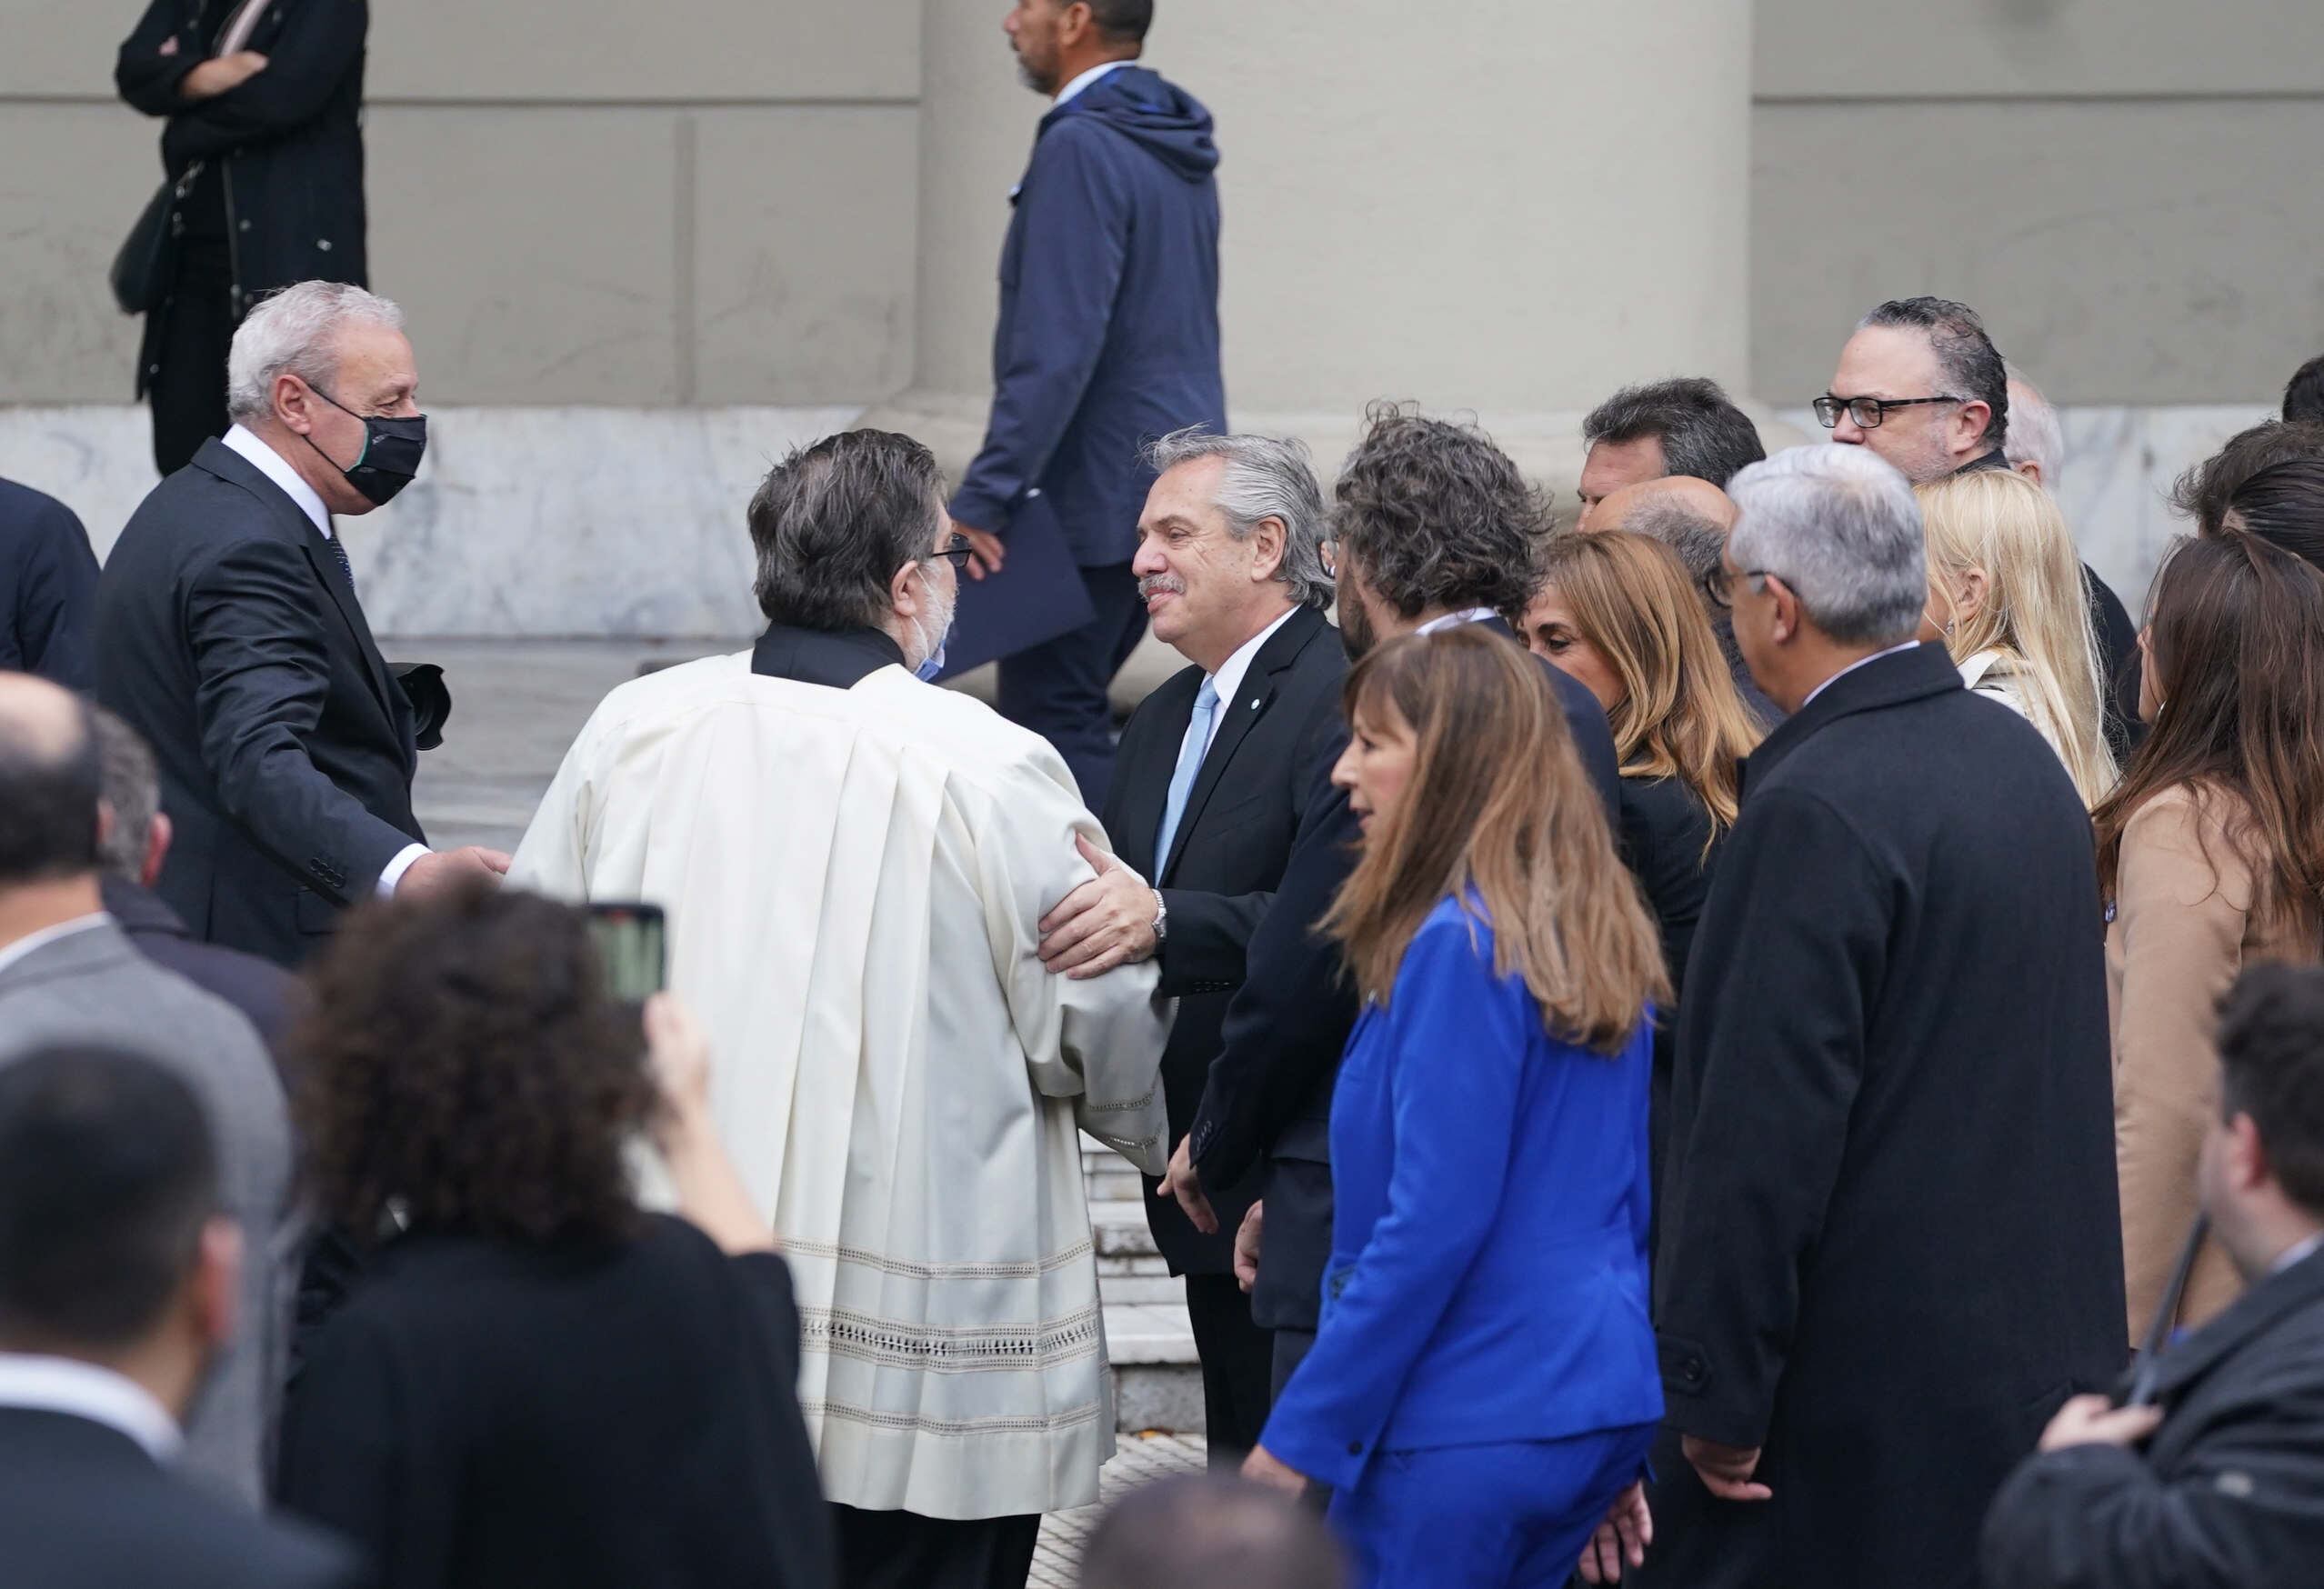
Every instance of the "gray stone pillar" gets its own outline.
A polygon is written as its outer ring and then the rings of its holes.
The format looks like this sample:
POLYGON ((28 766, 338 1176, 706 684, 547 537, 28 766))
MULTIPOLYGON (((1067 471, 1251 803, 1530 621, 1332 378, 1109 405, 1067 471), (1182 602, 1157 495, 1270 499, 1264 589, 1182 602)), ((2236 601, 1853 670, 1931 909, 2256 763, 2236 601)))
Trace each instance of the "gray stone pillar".
MULTIPOLYGON (((1227 387, 1235 425, 1307 437, 1324 472, 1336 468, 1370 398, 1409 397, 1436 411, 1472 410, 1529 469, 1562 489, 1578 471, 1578 415, 1620 384, 1679 373, 1708 373, 1742 393, 1747 364, 1751 0, 1623 0, 1619 5, 1487 0, 1448 9, 1391 0, 1161 0, 1143 61, 1200 97, 1217 117, 1222 161, 1227 387)), ((1008 205, 1045 102, 1018 84, 995 0, 925 0, 916 360, 913 388, 868 417, 922 434, 956 471, 977 445, 988 394, 996 264, 1008 205)))

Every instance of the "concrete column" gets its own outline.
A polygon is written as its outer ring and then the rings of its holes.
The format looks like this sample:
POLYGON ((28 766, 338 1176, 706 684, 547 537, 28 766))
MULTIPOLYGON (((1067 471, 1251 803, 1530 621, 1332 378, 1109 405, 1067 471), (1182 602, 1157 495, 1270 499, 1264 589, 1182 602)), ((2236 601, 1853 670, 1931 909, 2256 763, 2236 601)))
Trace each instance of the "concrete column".
MULTIPOLYGON (((1211 107, 1222 152, 1227 386, 1235 424, 1305 436, 1327 475, 1337 467, 1370 398, 1411 398, 1436 411, 1473 411, 1528 468, 1561 489, 1578 473, 1578 415, 1623 383, 1681 373, 1709 373, 1741 394, 1746 370, 1752 0, 1630 0, 1594 6, 1566 0, 1479 0, 1447 9, 1387 0, 1160 0, 1144 60, 1211 107)), ((977 445, 988 395, 996 265, 1008 205, 1045 102, 1019 84, 999 25, 1007 0, 925 0, 916 362, 913 388, 869 417, 920 433, 957 471, 977 445)))

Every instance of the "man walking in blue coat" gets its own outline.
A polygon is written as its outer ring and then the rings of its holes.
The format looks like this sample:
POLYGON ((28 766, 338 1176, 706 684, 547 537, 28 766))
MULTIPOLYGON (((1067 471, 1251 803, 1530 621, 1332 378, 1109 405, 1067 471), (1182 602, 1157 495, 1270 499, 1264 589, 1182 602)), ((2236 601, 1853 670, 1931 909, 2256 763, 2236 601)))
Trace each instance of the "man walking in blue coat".
POLYGON ((1046 735, 1067 759, 1091 809, 1103 806, 1114 760, 1107 686, 1145 633, 1147 605, 1131 571, 1137 522, 1153 475, 1140 461, 1143 443, 1192 425, 1226 430, 1217 309, 1219 217, 1210 115, 1197 101, 1135 61, 1153 16, 1152 0, 1020 0, 1004 22, 1027 84, 1056 101, 1042 120, 1002 253, 993 405, 984 445, 953 499, 950 514, 977 553, 968 572, 982 580, 1008 564, 1013 572, 967 601, 992 634, 1039 643, 1002 645, 998 705, 1005 715, 1046 735), (1059 634, 1055 618, 1070 610, 1076 575, 1090 616, 1059 634))

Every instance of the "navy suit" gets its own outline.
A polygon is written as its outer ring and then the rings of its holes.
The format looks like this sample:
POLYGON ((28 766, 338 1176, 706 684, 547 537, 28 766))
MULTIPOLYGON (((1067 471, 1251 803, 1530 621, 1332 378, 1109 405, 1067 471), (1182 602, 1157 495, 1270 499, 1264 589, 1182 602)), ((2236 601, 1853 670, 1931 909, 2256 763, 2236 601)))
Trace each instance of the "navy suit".
POLYGON ((1000 535, 1015 554, 1072 563, 1081 570, 1095 617, 1061 635, 1047 625, 1057 569, 1001 575, 964 587, 964 623, 1040 639, 1002 660, 999 705, 1006 715, 1049 737, 1072 767, 1088 806, 1102 809, 1113 759, 1106 686, 1146 629, 1128 568, 1151 474, 1139 457, 1144 443, 1192 425, 1226 429, 1217 313, 1219 214, 1209 114, 1195 100, 1149 70, 1124 65, 1044 115, 1001 255, 993 405, 985 442, 950 505, 956 521, 1000 535))
POLYGON ((322 535, 294 501, 244 456, 214 439, 149 495, 125 526, 100 580, 98 696, 152 745, 161 771, 163 804, 177 833, 155 890, 197 937, 294 965, 319 947, 344 907, 373 897, 384 869, 406 845, 425 839, 409 804, 417 747, 412 708, 376 647, 359 602, 322 535))
POLYGON ((93 682, 93 623, 98 565, 80 521, 63 503, 23 485, 0 479, 0 669, 34 673, 74 690, 86 690, 93 682))

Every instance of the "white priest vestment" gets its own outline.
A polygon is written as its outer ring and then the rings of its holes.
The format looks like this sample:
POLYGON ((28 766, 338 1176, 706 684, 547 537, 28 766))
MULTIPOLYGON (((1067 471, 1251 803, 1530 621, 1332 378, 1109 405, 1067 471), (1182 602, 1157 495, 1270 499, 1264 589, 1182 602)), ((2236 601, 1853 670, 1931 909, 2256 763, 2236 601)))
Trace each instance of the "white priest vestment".
POLYGON ((1158 1066, 1171 1014, 1149 963, 1076 983, 1042 968, 1036 923, 1091 872, 1074 847, 1077 832, 1106 844, 1055 750, 977 702, 882 665, 847 689, 757 675, 747 653, 694 663, 619 686, 606 697, 574 745, 519 850, 508 882, 564 898, 654 902, 668 914, 670 987, 703 1019, 712 1042, 713 1107, 723 1137, 791 1263, 804 1329, 801 1397, 831 1501, 958 1520, 1019 1515, 1092 1504, 1116 1435, 1077 1124, 1157 1174, 1167 1154, 1158 1066))

